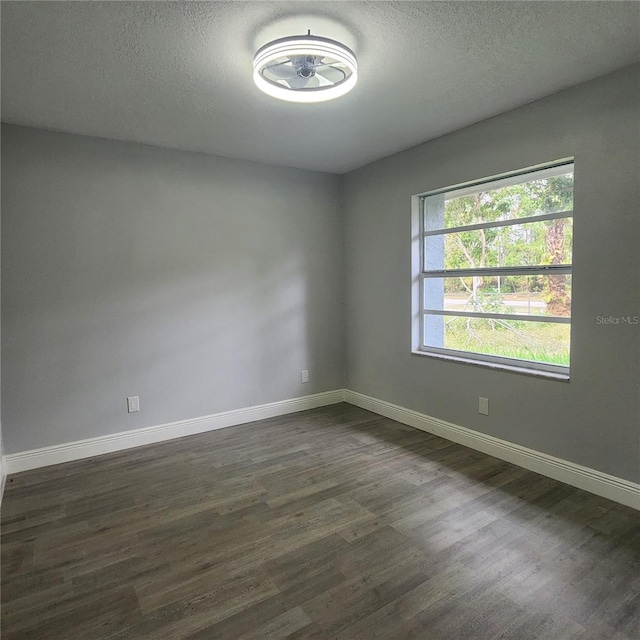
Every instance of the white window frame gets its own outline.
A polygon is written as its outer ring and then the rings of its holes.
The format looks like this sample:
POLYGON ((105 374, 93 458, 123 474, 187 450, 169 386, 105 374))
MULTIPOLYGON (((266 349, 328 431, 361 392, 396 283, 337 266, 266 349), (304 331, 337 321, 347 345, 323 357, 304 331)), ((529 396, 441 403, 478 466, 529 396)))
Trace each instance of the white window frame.
POLYGON ((412 195, 412 354, 461 362, 568 381, 570 373, 570 366, 559 365, 426 345, 424 337, 424 315, 435 315, 489 318, 544 322, 554 322, 571 324, 571 317, 565 318, 446 310, 426 309, 424 300, 425 278, 450 277, 466 277, 478 275, 494 275, 515 276, 544 274, 549 275, 572 275, 572 264, 505 267, 490 267, 471 269, 427 269, 424 264, 425 250, 425 237, 456 232, 565 218, 573 219, 573 210, 538 215, 515 219, 461 226, 447 229, 426 230, 426 199, 431 196, 455 192, 457 197, 525 182, 536 179, 567 173, 568 169, 574 170, 574 158, 570 157, 495 176, 412 195))

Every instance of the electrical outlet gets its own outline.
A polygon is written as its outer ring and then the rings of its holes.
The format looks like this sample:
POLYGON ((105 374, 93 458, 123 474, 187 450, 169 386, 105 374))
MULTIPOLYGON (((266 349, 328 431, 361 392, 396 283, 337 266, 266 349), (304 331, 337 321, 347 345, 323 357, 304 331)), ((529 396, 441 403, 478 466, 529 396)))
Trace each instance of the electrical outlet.
POLYGON ((309 381, 309 371, 307 370, 302 370, 301 373, 301 379, 302 383, 308 383, 309 381))
POLYGON ((488 398, 480 397, 479 398, 479 413, 483 415, 489 415, 489 402, 488 398))
POLYGON ((129 413, 138 412, 140 411, 140 403, 139 396, 132 396, 127 398, 127 408, 129 413))

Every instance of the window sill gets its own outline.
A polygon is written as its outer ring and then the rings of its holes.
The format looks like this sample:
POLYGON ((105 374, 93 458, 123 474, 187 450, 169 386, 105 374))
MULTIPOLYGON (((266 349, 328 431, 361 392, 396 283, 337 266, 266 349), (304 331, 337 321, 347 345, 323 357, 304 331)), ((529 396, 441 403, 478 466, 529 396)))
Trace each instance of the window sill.
POLYGON ((484 367, 497 370, 540 378, 566 382, 570 382, 570 373, 565 374, 540 370, 524 366, 513 366, 501 363, 497 363, 465 357, 460 357, 423 351, 412 350, 411 355, 417 356, 426 357, 469 365, 484 367))

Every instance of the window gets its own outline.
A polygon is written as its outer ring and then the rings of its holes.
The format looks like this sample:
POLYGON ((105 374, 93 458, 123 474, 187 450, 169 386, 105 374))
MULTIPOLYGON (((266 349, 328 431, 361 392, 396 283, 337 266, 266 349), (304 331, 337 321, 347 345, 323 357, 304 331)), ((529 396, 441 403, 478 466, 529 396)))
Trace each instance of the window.
POLYGON ((573 161, 565 160, 541 167, 535 167, 496 178, 414 196, 413 201, 413 352, 540 373, 567 379, 569 375, 573 220, 573 161))

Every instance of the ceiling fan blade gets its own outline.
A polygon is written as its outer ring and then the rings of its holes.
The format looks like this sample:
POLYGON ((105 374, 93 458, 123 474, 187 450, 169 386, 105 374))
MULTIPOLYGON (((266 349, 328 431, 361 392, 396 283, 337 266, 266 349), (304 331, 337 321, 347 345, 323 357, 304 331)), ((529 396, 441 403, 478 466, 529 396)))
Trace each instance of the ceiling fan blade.
POLYGON ((316 75, 320 76, 325 80, 323 84, 335 84, 341 81, 346 77, 346 73, 341 69, 331 65, 316 67, 316 75))
POLYGON ((300 89, 308 86, 308 82, 313 78, 306 78, 295 75, 293 77, 285 79, 287 84, 288 84, 290 88, 295 89, 300 89))
POLYGON ((288 79, 296 75, 296 71, 289 61, 286 62, 273 64, 264 68, 263 73, 270 74, 276 78, 288 79))
POLYGON ((314 77, 316 78, 318 83, 317 86, 331 86, 335 83, 334 82, 327 78, 324 74, 324 70, 321 72, 320 70, 316 70, 316 73, 314 77))

